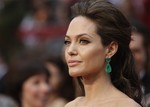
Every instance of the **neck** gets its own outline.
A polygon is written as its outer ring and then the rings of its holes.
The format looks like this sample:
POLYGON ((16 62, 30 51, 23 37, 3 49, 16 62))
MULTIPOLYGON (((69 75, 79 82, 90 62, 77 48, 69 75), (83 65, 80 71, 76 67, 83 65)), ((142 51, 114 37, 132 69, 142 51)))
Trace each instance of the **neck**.
POLYGON ((86 101, 101 100, 103 100, 109 98, 111 94, 109 93, 113 86, 110 79, 109 74, 108 74, 104 72, 100 72, 99 74, 95 75, 92 76, 92 75, 84 77, 83 78, 83 82, 85 90, 85 97, 86 101))

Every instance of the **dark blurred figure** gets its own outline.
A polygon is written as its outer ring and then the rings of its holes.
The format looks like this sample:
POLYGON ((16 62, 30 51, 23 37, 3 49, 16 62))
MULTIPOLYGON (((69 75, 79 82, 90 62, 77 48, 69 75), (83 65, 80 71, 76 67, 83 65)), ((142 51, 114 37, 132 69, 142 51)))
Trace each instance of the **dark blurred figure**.
POLYGON ((43 36, 39 34, 40 31, 48 25, 48 20, 51 15, 52 12, 51 7, 47 2, 42 2, 38 3, 38 1, 36 5, 35 5, 34 1, 33 3, 32 10, 30 10, 23 19, 19 28, 19 35, 23 43, 26 48, 34 48, 38 46, 38 44, 39 46, 41 42, 40 38, 41 40, 40 36, 43 36))
POLYGON ((3 94, 4 90, 5 90, 4 85, 3 77, 5 76, 8 70, 8 67, 6 61, 5 61, 3 56, 0 52, 0 94, 3 94))
POLYGON ((150 0, 107 0, 109 1, 116 5, 119 9, 120 10, 121 10, 124 15, 130 20, 132 19, 133 20, 137 20, 141 22, 143 24, 145 25, 143 26, 147 26, 147 27, 150 31, 150 0))
POLYGON ((27 6, 29 0, 0 0, 0 50, 1 52, 5 58, 7 62, 10 61, 11 56, 21 48, 22 44, 18 39, 16 35, 16 31, 23 17, 26 12, 28 5, 27 6))
POLYGON ((7 65, 2 55, 0 53, 0 79, 6 74, 7 70, 7 65))
POLYGON ((55 9, 56 13, 55 11, 56 18, 55 16, 57 26, 58 25, 62 25, 60 26, 64 25, 63 26, 69 25, 68 24, 70 20, 69 10, 68 7, 69 5, 67 3, 60 1, 59 1, 56 6, 56 11, 55 9))
POLYGON ((19 107, 45 107, 47 103, 48 99, 49 87, 48 82, 49 76, 49 72, 46 68, 44 64, 40 60, 30 59, 26 58, 16 59, 10 67, 10 69, 7 74, 6 73, 4 80, 5 80, 5 84, 6 90, 3 92, 8 95, 10 95, 13 99, 14 97, 15 101, 19 104, 19 107))
POLYGON ((150 46, 150 36, 148 30, 141 24, 137 22, 133 22, 133 27, 134 25, 135 29, 133 29, 131 38, 132 38, 130 45, 131 50, 133 53, 135 61, 136 71, 139 76, 139 77, 141 81, 141 83, 143 87, 144 94, 150 93, 150 69, 149 71, 150 62, 149 64, 150 58, 149 54, 150 46))
POLYGON ((17 103, 15 103, 17 102, 13 100, 15 99, 13 99, 9 96, 4 95, 0 94, 0 107, 19 107, 17 103))
POLYGON ((135 19, 135 14, 132 3, 132 0, 106 0, 109 1, 115 5, 126 17, 128 19, 135 19))
POLYGON ((62 62, 61 58, 50 57, 50 59, 49 57, 46 64, 48 68, 51 75, 50 79, 49 80, 49 84, 51 87, 51 91, 49 97, 50 95, 49 102, 49 103, 47 107, 64 107, 65 104, 69 101, 73 100, 75 96, 75 91, 73 79, 70 77, 67 71, 67 68, 63 61, 62 62))
POLYGON ((150 107, 150 93, 145 96, 145 100, 146 104, 145 102, 145 107, 150 107))
POLYGON ((147 25, 149 28, 150 31, 150 0, 144 0, 144 4, 145 10, 143 17, 143 20, 146 26, 147 25))

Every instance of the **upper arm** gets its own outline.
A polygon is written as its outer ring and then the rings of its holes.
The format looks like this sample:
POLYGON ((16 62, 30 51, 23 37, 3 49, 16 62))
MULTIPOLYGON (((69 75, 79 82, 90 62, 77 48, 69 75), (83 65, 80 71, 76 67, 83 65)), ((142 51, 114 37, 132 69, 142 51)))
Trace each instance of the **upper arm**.
POLYGON ((142 107, 137 103, 132 103, 128 105, 131 107, 142 107))
POLYGON ((76 103, 80 100, 78 99, 81 99, 81 97, 77 97, 77 98, 70 102, 65 105, 65 107, 76 107, 76 103))
POLYGON ((138 103, 133 100, 129 100, 125 101, 120 105, 118 106, 121 107, 141 107, 138 103))
POLYGON ((127 105, 123 105, 122 107, 142 107, 138 104, 125 104, 127 105))

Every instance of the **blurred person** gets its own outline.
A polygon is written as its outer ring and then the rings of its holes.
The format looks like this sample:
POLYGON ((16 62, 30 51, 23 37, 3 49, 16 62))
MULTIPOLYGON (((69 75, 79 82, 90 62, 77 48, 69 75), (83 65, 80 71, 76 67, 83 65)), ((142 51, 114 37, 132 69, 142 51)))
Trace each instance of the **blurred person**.
POLYGON ((56 22, 57 24, 63 26, 61 25, 66 26, 67 26, 70 20, 70 16, 69 12, 70 12, 68 8, 69 4, 65 3, 66 2, 59 1, 56 6, 56 13, 55 11, 56 18, 56 22))
POLYGON ((0 13, 1 11, 4 7, 5 5, 4 4, 4 0, 1 0, 0 3, 0 13))
POLYGON ((133 8, 131 0, 107 0, 109 1, 115 5, 119 10, 120 8, 120 10, 126 17, 127 18, 129 19, 135 17, 134 11, 133 8))
POLYGON ((22 40, 25 46, 25 47, 29 48, 33 48, 38 46, 42 42, 41 40, 41 36, 42 36, 44 35, 40 35, 40 31, 47 26, 49 17, 50 17, 51 12, 52 14, 51 10, 52 11, 49 5, 45 3, 40 4, 37 8, 36 6, 33 10, 33 12, 27 14, 23 19, 19 28, 19 33, 20 37, 22 40))
POLYGON ((113 3, 117 8, 121 10, 121 11, 126 17, 129 21, 131 20, 135 20, 134 21, 136 20, 139 21, 149 28, 150 28, 150 19, 149 21, 150 17, 150 1, 148 0, 107 0, 113 3))
POLYGON ((135 14, 134 14, 138 20, 144 15, 145 11, 145 9, 144 2, 148 0, 131 0, 131 3, 133 7, 133 10, 135 14))
POLYGON ((45 47, 46 47, 47 52, 48 56, 49 54, 54 57, 58 57, 63 56, 62 54, 63 52, 62 51, 64 43, 63 44, 64 37, 59 37, 52 39, 48 40, 45 47))
POLYGON ((7 69, 7 65, 5 61, 4 60, 4 59, 0 53, 0 81, 1 79, 6 73, 8 68, 7 69))
POLYGON ((104 0, 82 0, 75 4, 72 8, 73 18, 69 25, 68 29, 66 33, 64 44, 65 44, 65 58, 68 65, 70 75, 79 79, 84 92, 84 96, 79 97, 67 104, 65 107, 128 107, 141 107, 141 100, 142 95, 140 86, 138 78, 135 72, 134 64, 134 60, 129 45, 131 38, 131 26, 123 14, 117 9, 111 3, 104 0))
POLYGON ((16 63, 12 64, 8 73, 5 80, 8 88, 6 93, 14 98, 14 99, 17 103, 18 101, 19 107, 46 107, 47 102, 48 100, 49 86, 48 84, 49 72, 46 68, 44 64, 39 61, 35 60, 31 60, 23 59, 25 60, 21 60, 16 63))
POLYGON ((11 98, 11 97, 6 95, 0 94, 0 107, 19 107, 15 100, 11 98))
POLYGON ((135 28, 135 29, 132 30, 132 35, 131 37, 132 39, 130 43, 130 47, 134 57, 136 69, 136 73, 137 73, 141 81, 143 88, 144 94, 150 93, 150 72, 149 68, 150 64, 149 61, 150 63, 150 37, 148 29, 138 22, 132 22, 132 23, 135 28))
POLYGON ((146 95, 145 98, 145 105, 146 107, 150 107, 150 93, 146 95))
POLYGON ((68 7, 72 6, 76 1, 77 3, 77 0, 57 0, 56 11, 55 16, 56 14, 56 23, 60 25, 64 25, 67 26, 68 25, 70 20, 71 20, 71 9, 68 7))
POLYGON ((8 70, 8 67, 2 55, 0 53, 0 93, 3 93, 5 89, 4 90, 4 85, 3 76, 4 78, 8 70))
POLYGON ((54 57, 49 57, 46 64, 48 68, 51 75, 50 79, 49 80, 49 84, 51 88, 50 95, 49 94, 50 99, 49 97, 49 102, 47 107, 64 107, 67 102, 73 100, 75 95, 75 90, 73 80, 68 74, 67 71, 66 66, 62 60, 60 59, 62 58, 54 57))
POLYGON ((150 31, 150 0, 131 0, 131 1, 135 15, 136 19, 140 20, 150 31))

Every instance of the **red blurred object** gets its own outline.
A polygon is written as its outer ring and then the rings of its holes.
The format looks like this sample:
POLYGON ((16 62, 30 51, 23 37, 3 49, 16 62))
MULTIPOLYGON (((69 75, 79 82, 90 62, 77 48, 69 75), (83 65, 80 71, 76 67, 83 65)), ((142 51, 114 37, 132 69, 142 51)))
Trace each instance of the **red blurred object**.
POLYGON ((26 31, 22 29, 19 29, 18 34, 18 35, 21 40, 27 36, 29 36, 33 34, 35 35, 33 36, 35 36, 41 40, 45 40, 49 38, 59 37, 60 35, 60 37, 65 35, 67 28, 67 26, 44 26, 46 27, 36 28, 35 28, 29 31, 26 31))
POLYGON ((150 0, 144 0, 144 7, 145 11, 143 16, 142 19, 142 20, 144 23, 149 29, 150 32, 150 0))

